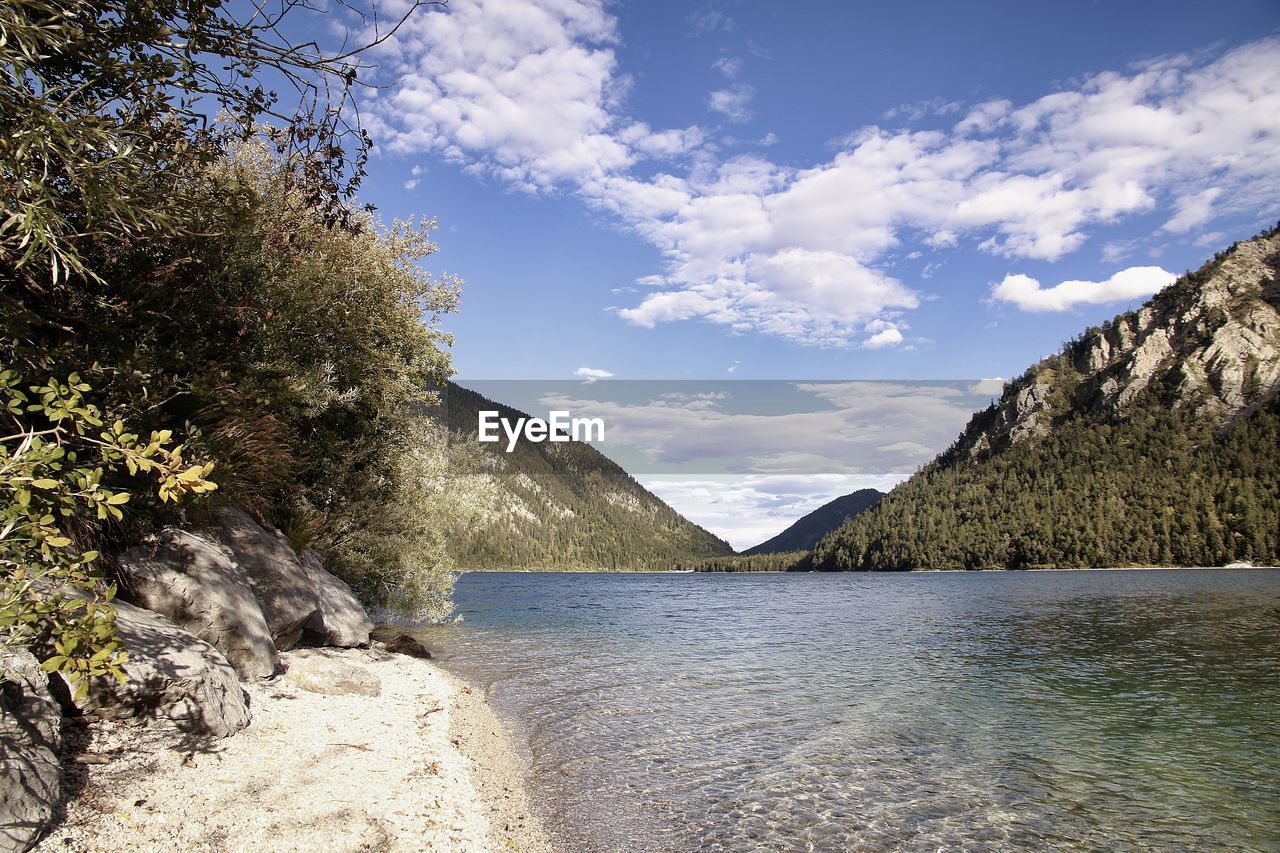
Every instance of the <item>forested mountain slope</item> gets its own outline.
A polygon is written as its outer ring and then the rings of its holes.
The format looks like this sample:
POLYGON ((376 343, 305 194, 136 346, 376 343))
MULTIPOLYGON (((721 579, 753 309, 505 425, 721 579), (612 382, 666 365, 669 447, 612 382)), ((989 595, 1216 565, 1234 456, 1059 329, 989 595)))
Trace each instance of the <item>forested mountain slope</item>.
POLYGON ((1158 565, 1220 565, 1233 560, 1280 563, 1280 233, 1274 230, 1232 247, 1154 296, 1143 308, 1088 330, 1007 386, 999 401, 975 416, 952 447, 868 511, 825 538, 813 549, 813 567, 827 570, 1158 565))
POLYGON ((778 535, 742 552, 748 556, 811 550, 821 538, 864 511, 872 507, 883 497, 883 493, 875 489, 862 489, 839 497, 803 516, 778 535))
POLYGON ((728 544, 677 513, 589 443, 532 443, 521 440, 510 454, 505 452, 506 442, 480 444, 476 439, 478 411, 495 410, 510 421, 529 415, 491 401, 474 392, 451 383, 441 390, 441 405, 432 416, 449 427, 450 440, 468 452, 460 455, 469 471, 458 480, 486 504, 477 522, 447 535, 459 569, 569 569, 580 570, 671 569, 684 562, 734 553, 728 544))

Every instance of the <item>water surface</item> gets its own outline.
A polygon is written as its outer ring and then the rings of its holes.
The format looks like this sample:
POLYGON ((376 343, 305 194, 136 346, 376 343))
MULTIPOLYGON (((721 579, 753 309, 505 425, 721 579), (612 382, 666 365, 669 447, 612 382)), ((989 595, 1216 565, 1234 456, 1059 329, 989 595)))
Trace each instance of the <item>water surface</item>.
POLYGON ((551 832, 566 850, 842 850, 1040 848, 1280 850, 1280 572, 1264 570, 743 575, 466 573, 455 591, 463 624, 427 629, 444 665, 486 688, 497 709, 528 745, 533 787, 551 832))

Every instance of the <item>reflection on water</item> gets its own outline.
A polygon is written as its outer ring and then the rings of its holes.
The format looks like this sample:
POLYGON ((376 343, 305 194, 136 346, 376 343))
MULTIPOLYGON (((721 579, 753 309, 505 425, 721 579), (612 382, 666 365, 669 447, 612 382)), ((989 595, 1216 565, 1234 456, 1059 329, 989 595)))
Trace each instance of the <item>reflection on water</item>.
POLYGON ((569 850, 916 849, 1022 847, 1277 849, 1280 845, 1280 572, 1210 570, 882 575, 470 574, 462 577, 456 593, 463 624, 426 630, 444 665, 487 687, 498 710, 528 739, 534 784, 552 831, 569 850))

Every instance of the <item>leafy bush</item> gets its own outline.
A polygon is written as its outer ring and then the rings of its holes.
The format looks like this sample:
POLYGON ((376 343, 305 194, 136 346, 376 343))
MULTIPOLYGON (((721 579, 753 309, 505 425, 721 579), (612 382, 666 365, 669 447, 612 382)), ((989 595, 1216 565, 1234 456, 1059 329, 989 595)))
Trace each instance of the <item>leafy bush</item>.
POLYGON ((0 438, 0 601, 0 644, 32 646, 41 651, 43 669, 64 674, 82 696, 91 676, 110 674, 123 681, 122 665, 126 657, 114 628, 113 587, 103 588, 92 568, 100 553, 82 546, 91 522, 121 520, 131 494, 110 484, 124 475, 148 474, 158 482, 161 501, 176 501, 186 494, 206 494, 217 487, 208 479, 213 463, 189 465, 167 432, 154 433, 144 442, 120 421, 105 426, 99 409, 84 398, 91 388, 74 373, 63 382, 53 380, 24 390, 18 373, 0 366, 0 403, 14 431, 0 438))

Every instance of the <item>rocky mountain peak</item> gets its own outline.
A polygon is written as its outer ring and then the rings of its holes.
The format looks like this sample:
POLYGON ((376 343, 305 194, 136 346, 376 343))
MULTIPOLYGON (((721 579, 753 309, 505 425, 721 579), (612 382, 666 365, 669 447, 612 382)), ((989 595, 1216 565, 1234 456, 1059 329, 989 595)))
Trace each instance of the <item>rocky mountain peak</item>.
POLYGON ((976 415, 951 451, 977 460, 1023 440, 1052 430, 1055 423, 1077 411, 1122 416, 1129 405, 1143 393, 1158 393, 1171 408, 1192 406, 1197 415, 1223 427, 1280 392, 1280 232, 1280 227, 1227 249, 1198 270, 1184 275, 1156 295, 1139 310, 1128 312, 1087 331, 1007 385, 999 402, 976 415))

